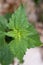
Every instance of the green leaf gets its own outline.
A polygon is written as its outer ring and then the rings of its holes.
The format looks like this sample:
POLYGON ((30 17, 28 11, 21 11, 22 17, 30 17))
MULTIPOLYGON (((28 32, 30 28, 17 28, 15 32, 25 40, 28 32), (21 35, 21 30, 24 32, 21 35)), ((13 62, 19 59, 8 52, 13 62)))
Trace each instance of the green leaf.
POLYGON ((8 22, 10 17, 11 17, 12 13, 8 13, 3 16, 7 19, 8 22))
POLYGON ((21 60, 20 61, 24 60, 23 59, 23 57, 28 46, 27 41, 26 42, 23 38, 22 40, 18 41, 20 40, 13 40, 9 45, 11 50, 14 55, 14 57, 16 57, 21 60))
POLYGON ((25 13, 24 9, 21 5, 15 13, 13 13, 13 14, 9 21, 8 28, 12 30, 10 32, 9 30, 6 34, 6 35, 14 38, 14 40, 9 43, 11 51, 13 52, 14 56, 15 58, 15 56, 19 58, 21 62, 23 57, 23 56, 28 46, 28 41, 27 41, 29 33, 28 28, 30 24, 28 23, 27 18, 25 14, 25 13), (20 17, 20 15, 21 15, 21 16, 20 17))
POLYGON ((22 60, 22 59, 27 48, 38 46, 40 45, 39 38, 37 35, 37 33, 34 27, 33 28, 33 24, 32 26, 28 21, 23 7, 21 5, 16 12, 12 14, 12 16, 9 21, 8 26, 8 28, 11 30, 7 32, 6 35, 14 38, 9 44, 11 50, 14 55, 14 57, 18 57, 20 60, 21 62, 22 60), (36 37, 35 38, 35 36, 36 36, 36 37), (37 40, 36 41, 36 39, 37 39, 37 40))
POLYGON ((27 48, 32 48, 38 46, 42 45, 41 44, 40 39, 38 38, 40 38, 36 30, 33 25, 30 25, 29 31, 32 33, 28 38, 28 45, 29 47, 27 48))
POLYGON ((27 48, 35 47, 40 45, 40 42, 39 37, 37 32, 33 26, 33 25, 30 24, 27 19, 24 8, 21 6, 16 10, 18 11, 15 11, 15 14, 14 12, 9 20, 5 20, 7 19, 2 16, 0 18, 0 63, 2 63, 2 65, 9 65, 12 61, 14 57, 16 57, 21 60, 19 61, 22 61, 24 55, 27 48), (5 39, 5 36, 13 38, 13 40, 9 39, 11 40, 8 45, 5 39), (8 21, 9 21, 9 22, 8 23, 8 21))
POLYGON ((7 20, 3 17, 5 16, 0 16, 0 31, 5 31, 7 26, 7 20))
POLYGON ((26 22, 27 20, 27 16, 26 18, 25 12, 23 8, 23 7, 20 6, 16 12, 14 14, 13 12, 12 18, 10 18, 9 26, 7 26, 11 29, 13 29, 15 26, 15 29, 21 29, 29 27, 28 26, 28 22, 26 22))
POLYGON ((5 45, 3 48, 0 48, 0 61, 2 65, 9 65, 12 61, 13 57, 14 57, 10 50, 8 46, 5 45))
POLYGON ((0 63, 3 65, 8 65, 12 62, 13 56, 13 55, 7 44, 5 40, 5 35, 7 28, 7 22, 6 18, 5 18, 2 16, 0 16, 0 63))

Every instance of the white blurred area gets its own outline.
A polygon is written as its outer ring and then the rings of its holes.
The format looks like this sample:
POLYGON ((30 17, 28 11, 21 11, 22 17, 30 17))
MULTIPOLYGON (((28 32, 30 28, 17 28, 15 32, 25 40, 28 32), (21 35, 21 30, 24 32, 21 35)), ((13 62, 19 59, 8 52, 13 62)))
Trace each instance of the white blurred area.
POLYGON ((43 65, 43 62, 41 57, 40 48, 30 48, 32 49, 27 49, 26 54, 25 54, 23 59, 24 61, 23 65, 43 65))

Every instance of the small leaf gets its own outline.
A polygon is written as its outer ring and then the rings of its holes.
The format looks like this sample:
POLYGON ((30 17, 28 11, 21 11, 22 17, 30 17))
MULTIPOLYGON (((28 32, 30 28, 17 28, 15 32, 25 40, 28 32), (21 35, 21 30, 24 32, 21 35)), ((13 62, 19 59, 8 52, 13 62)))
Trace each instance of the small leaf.
POLYGON ((0 31, 5 31, 5 30, 7 26, 7 20, 2 16, 0 16, 0 31))

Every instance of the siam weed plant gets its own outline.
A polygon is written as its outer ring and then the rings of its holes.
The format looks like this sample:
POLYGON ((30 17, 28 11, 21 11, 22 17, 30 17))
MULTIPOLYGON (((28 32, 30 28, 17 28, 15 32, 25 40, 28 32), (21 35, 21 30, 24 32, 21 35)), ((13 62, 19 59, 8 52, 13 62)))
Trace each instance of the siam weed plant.
POLYGON ((17 57, 20 61, 21 63, 22 61, 22 59, 24 55, 27 48, 32 48, 33 47, 40 46, 40 42, 39 37, 37 32, 33 26, 33 25, 30 24, 27 19, 24 8, 22 7, 24 6, 20 6, 14 13, 9 16, 9 14, 8 14, 5 16, 0 16, 0 63, 3 65, 8 65, 13 61, 14 57, 17 57))

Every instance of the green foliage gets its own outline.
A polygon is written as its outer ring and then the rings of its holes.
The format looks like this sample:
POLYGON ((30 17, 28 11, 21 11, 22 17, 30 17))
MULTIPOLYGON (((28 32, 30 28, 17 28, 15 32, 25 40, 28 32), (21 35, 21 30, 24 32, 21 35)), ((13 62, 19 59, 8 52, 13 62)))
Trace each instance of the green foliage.
POLYGON ((0 63, 2 63, 2 65, 9 65, 7 64, 11 63, 13 56, 5 40, 5 35, 7 27, 7 20, 2 16, 0 16, 0 63))
MULTIPOLYGON (((31 25, 28 21, 23 7, 21 6, 20 6, 15 13, 12 14, 10 20, 9 18, 9 23, 8 20, 4 17, 0 17, 0 63, 2 63, 2 65, 9 65, 12 61, 14 57, 18 57, 16 58, 20 59, 21 62, 27 48, 36 47, 34 46, 39 46, 40 44, 39 37, 36 31, 33 26, 34 25, 31 25), (11 39, 9 43, 7 42, 5 37, 7 37, 5 36, 10 37, 14 39, 11 39)), ((8 16, 7 15, 7 17, 8 17, 8 16)))

